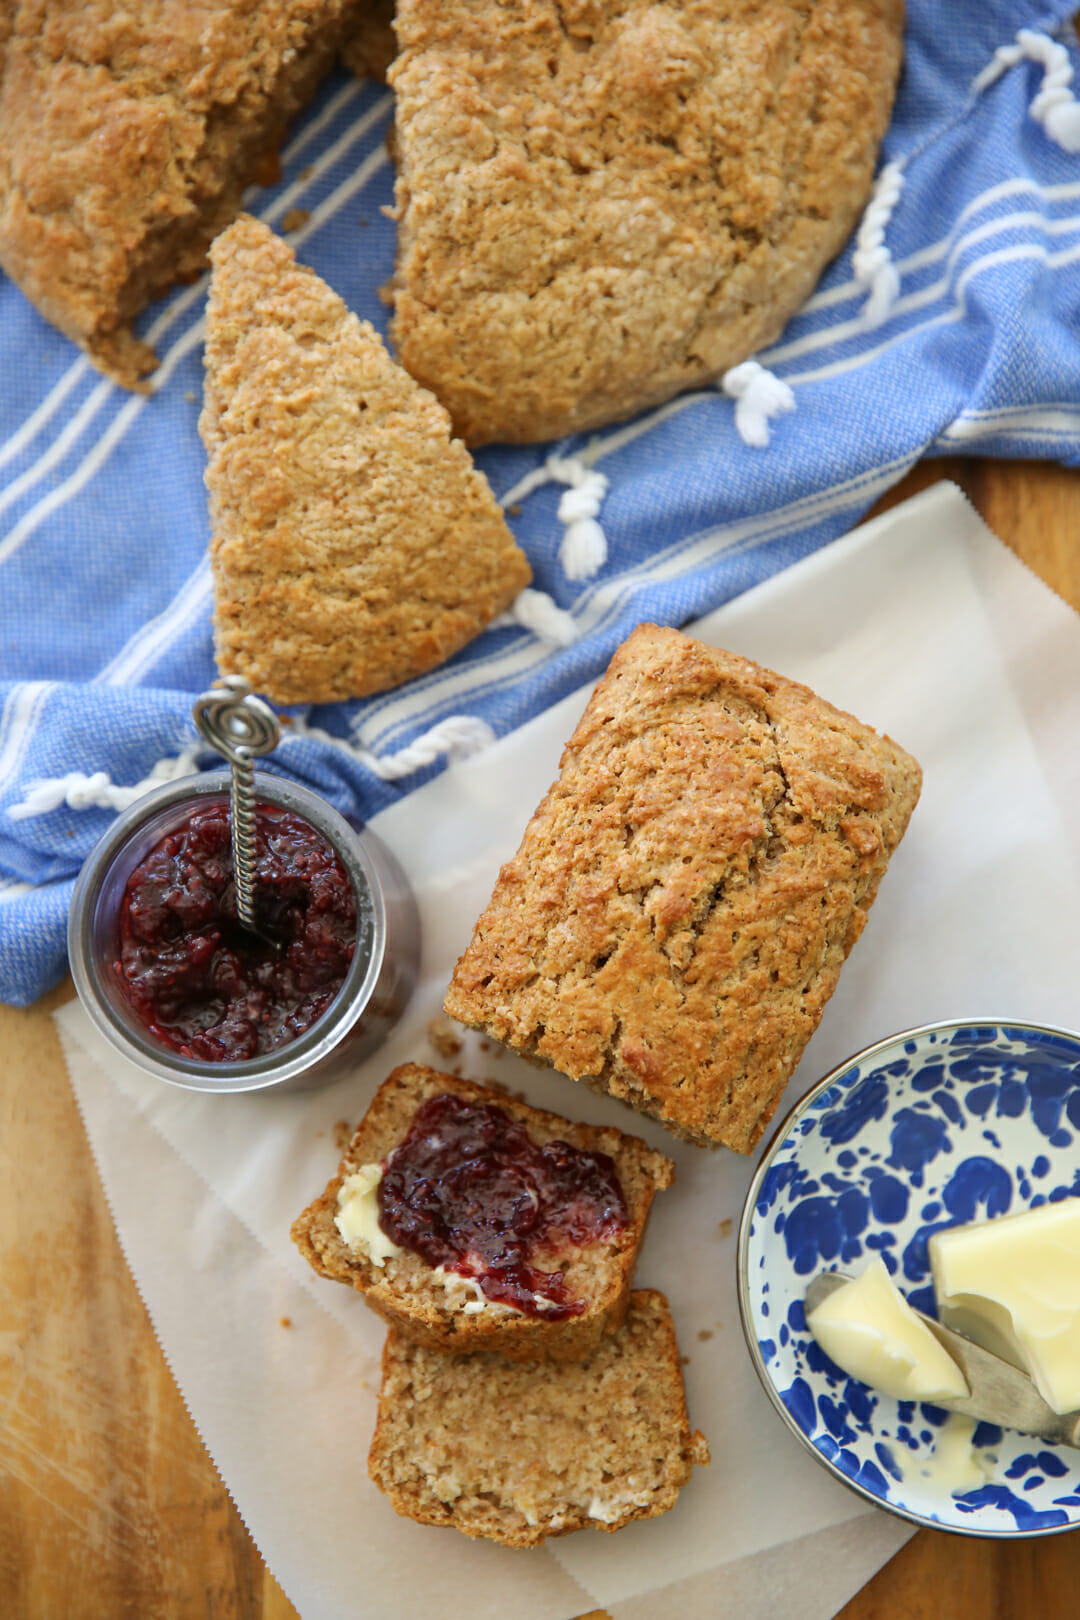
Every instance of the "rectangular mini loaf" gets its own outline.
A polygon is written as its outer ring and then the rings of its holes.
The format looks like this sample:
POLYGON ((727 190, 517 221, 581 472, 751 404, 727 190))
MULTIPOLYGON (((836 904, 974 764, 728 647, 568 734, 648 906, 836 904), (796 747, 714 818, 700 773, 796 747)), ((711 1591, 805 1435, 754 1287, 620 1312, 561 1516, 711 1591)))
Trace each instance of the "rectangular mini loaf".
POLYGON ((617 651, 562 756, 560 776, 531 819, 454 974, 444 1006, 449 1015, 659 1120, 678 1136, 747 1153, 758 1141, 825 1007, 919 796, 922 772, 898 745, 791 680, 671 630, 642 624, 617 651))
POLYGON ((441 1353, 496 1350, 504 1357, 522 1360, 575 1360, 587 1356, 603 1336, 619 1327, 627 1311, 634 1268, 654 1194, 670 1185, 675 1172, 670 1160, 615 1128, 581 1125, 529 1106, 498 1091, 413 1063, 396 1068, 380 1087, 327 1188, 292 1225, 292 1239, 318 1274, 356 1288, 370 1307, 409 1338, 441 1353), (486 1299, 480 1289, 451 1270, 441 1272, 416 1252, 374 1256, 369 1242, 348 1243, 337 1225, 342 1187, 367 1166, 381 1166, 406 1135, 422 1102, 446 1093, 470 1103, 493 1106, 522 1127, 537 1147, 561 1140, 576 1149, 610 1156, 625 1201, 627 1220, 622 1230, 582 1246, 567 1246, 554 1252, 543 1269, 560 1271, 569 1294, 587 1307, 581 1314, 555 1320, 524 1314, 510 1305, 486 1299))
POLYGON ((585 1362, 527 1367, 493 1355, 439 1356, 391 1330, 385 1344, 377 1426, 369 1457, 370 1476, 401 1515, 518 1548, 589 1526, 613 1532, 631 1519, 655 1516, 672 1508, 694 1465, 709 1463, 706 1439, 689 1427, 677 1344, 666 1299, 658 1291, 634 1291, 623 1328, 603 1340, 585 1362))

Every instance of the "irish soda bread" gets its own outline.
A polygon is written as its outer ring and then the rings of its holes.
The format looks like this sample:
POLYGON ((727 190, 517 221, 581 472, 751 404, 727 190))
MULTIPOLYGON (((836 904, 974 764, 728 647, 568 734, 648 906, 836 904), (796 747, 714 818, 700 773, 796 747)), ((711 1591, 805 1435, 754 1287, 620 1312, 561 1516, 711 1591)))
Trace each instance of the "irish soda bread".
MULTIPOLYGON (((438 1352, 494 1350, 517 1360, 580 1359, 622 1322, 627 1309, 634 1266, 654 1193, 672 1184, 673 1164, 639 1140, 617 1130, 575 1124, 473 1083, 410 1063, 395 1070, 380 1088, 327 1189, 294 1223, 291 1236, 316 1272, 359 1289, 369 1305, 406 1336, 438 1352), (626 1225, 621 1231, 580 1247, 565 1243, 547 1253, 543 1270, 561 1272, 566 1294, 585 1305, 584 1313, 550 1321, 487 1298, 480 1287, 450 1270, 436 1269, 417 1252, 386 1253, 386 1237, 366 1236, 349 1243, 336 1224, 344 1205, 360 1184, 356 1176, 367 1167, 381 1166, 407 1134, 422 1103, 448 1094, 469 1103, 494 1107, 522 1127, 536 1146, 558 1141, 590 1153, 610 1155, 626 1206, 626 1225)), ((481 1201, 492 1179, 471 1183, 481 1201)))
POLYGON ((466 442, 542 440, 597 426, 709 381, 775 338, 847 237, 868 194, 880 139, 888 122, 901 55, 902 0, 623 0, 507 0, 494 15, 488 0, 398 0, 396 26, 401 51, 388 74, 396 93, 398 254, 393 335, 399 360, 443 401, 466 442))
POLYGON ((259 0, 242 4, 211 0, 141 0, 126 6, 106 0, 14 0, 0 8, 0 265, 48 320, 85 349, 99 368, 129 387, 157 363, 152 350, 132 336, 131 321, 144 305, 174 283, 197 276, 212 238, 235 216, 245 187, 274 152, 290 118, 309 98, 347 31, 363 13, 349 0, 259 0))
POLYGON ((635 1291, 622 1330, 602 1341, 586 1362, 526 1367, 494 1355, 440 1357, 392 1330, 385 1344, 377 1426, 369 1458, 370 1475, 401 1515, 521 1548, 588 1526, 613 1532, 631 1519, 655 1516, 671 1508, 694 1466, 710 1460, 703 1435, 690 1432, 676 1341, 666 1300, 655 1291, 635 1291))
POLYGON ((444 1008, 450 1015, 658 1119, 678 1136, 747 1153, 756 1144, 820 1018, 918 798, 922 775, 916 762, 894 743, 795 683, 732 654, 702 645, 673 630, 642 624, 617 651, 562 756, 561 773, 530 822, 455 970, 444 1008))
POLYGON ((385 690, 446 660, 507 606, 532 577, 485 480, 460 442, 452 441, 444 408, 392 362, 374 328, 360 321, 313 271, 297 265, 290 247, 255 219, 243 215, 215 243, 207 326, 205 404, 199 423, 209 458, 206 474, 214 531, 211 550, 216 602, 215 629, 219 666, 281 703, 328 702, 385 690))

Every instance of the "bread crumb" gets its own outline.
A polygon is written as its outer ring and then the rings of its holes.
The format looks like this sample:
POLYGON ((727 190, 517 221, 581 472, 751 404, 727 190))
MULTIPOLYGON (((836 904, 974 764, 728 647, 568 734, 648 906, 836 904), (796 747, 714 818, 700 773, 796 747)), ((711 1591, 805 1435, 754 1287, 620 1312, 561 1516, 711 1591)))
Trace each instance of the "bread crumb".
POLYGON ((288 1316, 282 1316, 280 1319, 280 1325, 284 1328, 292 1328, 292 1319, 288 1316))
POLYGON ((517 517, 521 515, 522 509, 521 505, 517 503, 514 503, 505 509, 510 516, 517 517))
POLYGON ((680 1355, 679 1360, 681 1365, 685 1366, 690 1364, 690 1357, 686 1355, 680 1355))
POLYGON ((335 1146, 339 1151, 343 1151, 347 1146, 353 1134, 352 1128, 346 1120, 338 1120, 333 1127, 333 1138, 335 1146))
POLYGON ((733 1223, 733 1218, 725 1218, 719 1222, 718 1230, 721 1238, 725 1238, 731 1235, 733 1223))
POLYGON ((184 394, 185 401, 189 403, 197 403, 198 397, 195 391, 191 390, 186 390, 184 394))
POLYGON ((309 221, 311 217, 310 209, 295 207, 286 211, 281 220, 281 229, 283 233, 288 233, 299 229, 309 221))
POLYGON ((449 1020, 443 1016, 436 1016, 430 1020, 427 1026, 427 1039, 434 1051, 443 1059, 451 1059, 463 1051, 463 1041, 449 1020))
POLYGON ((253 178, 255 184, 265 187, 278 183, 282 177, 280 155, 276 150, 265 155, 257 166, 253 178))
POLYGON ((697 1336, 700 1341, 710 1341, 713 1336, 712 1330, 707 1329, 703 1329, 698 1332, 697 1336))

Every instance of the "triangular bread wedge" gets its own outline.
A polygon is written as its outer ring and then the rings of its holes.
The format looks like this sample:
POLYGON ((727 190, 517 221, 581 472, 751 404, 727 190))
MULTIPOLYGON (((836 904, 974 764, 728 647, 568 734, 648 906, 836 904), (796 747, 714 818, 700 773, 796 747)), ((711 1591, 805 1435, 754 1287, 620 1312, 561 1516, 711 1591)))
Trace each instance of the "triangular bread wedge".
POLYGON ((216 652, 221 671, 244 675, 255 689, 282 703, 328 702, 383 691, 438 665, 481 631, 531 580, 528 561, 515 544, 488 485, 461 443, 452 440, 446 410, 392 361, 373 327, 360 321, 314 272, 297 264, 289 246, 259 222, 243 215, 215 241, 207 324, 205 400, 199 425, 209 458, 206 474, 213 526, 216 652))

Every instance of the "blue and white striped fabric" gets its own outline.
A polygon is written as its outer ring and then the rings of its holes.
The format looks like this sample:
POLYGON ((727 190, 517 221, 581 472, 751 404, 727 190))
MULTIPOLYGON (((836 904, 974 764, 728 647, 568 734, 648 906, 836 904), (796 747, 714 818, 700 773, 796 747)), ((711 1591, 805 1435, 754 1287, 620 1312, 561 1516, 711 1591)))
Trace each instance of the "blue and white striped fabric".
MULTIPOLYGON (((768 449, 749 448, 736 433, 732 401, 715 389, 687 396, 624 427, 556 447, 563 454, 583 451, 611 483, 601 514, 609 558, 594 580, 572 583, 559 564, 558 486, 537 489, 510 518, 541 585, 575 619, 578 641, 559 650, 516 625, 494 627, 437 672, 375 699, 313 711, 308 722, 353 747, 299 735, 278 751, 272 769, 296 775, 340 807, 371 815, 420 783, 436 764, 392 784, 379 778, 364 755, 390 755, 448 715, 473 715, 502 735, 599 672, 633 625, 645 619, 677 624, 704 613, 843 533, 926 452, 1048 457, 1074 464, 1080 445, 1080 145, 1040 112, 1045 67, 1030 57, 994 59, 1022 27, 1047 33, 1066 46, 1056 82, 1078 66, 1068 0, 1042 8, 999 0, 909 0, 905 72, 883 160, 904 165, 904 187, 884 233, 901 284, 886 318, 871 328, 863 315, 868 293, 845 252, 763 362, 793 388, 797 409, 775 421, 768 449)), ((0 998, 24 1004, 62 974, 66 909, 76 871, 114 812, 61 806, 30 817, 11 816, 36 784, 81 772, 132 785, 192 741, 191 698, 214 678, 202 449, 198 435, 205 280, 155 305, 139 325, 162 359, 154 397, 132 396, 102 378, 4 281, 0 281, 0 983, 0 998)), ((285 148, 282 181, 248 199, 251 210, 279 229, 293 208, 310 215, 289 239, 355 310, 385 329, 386 313, 377 292, 393 268, 393 228, 381 211, 393 198, 385 141, 392 105, 387 91, 338 76, 327 84, 285 148)), ((492 448, 478 458, 500 496, 539 466, 553 447, 492 448)))

